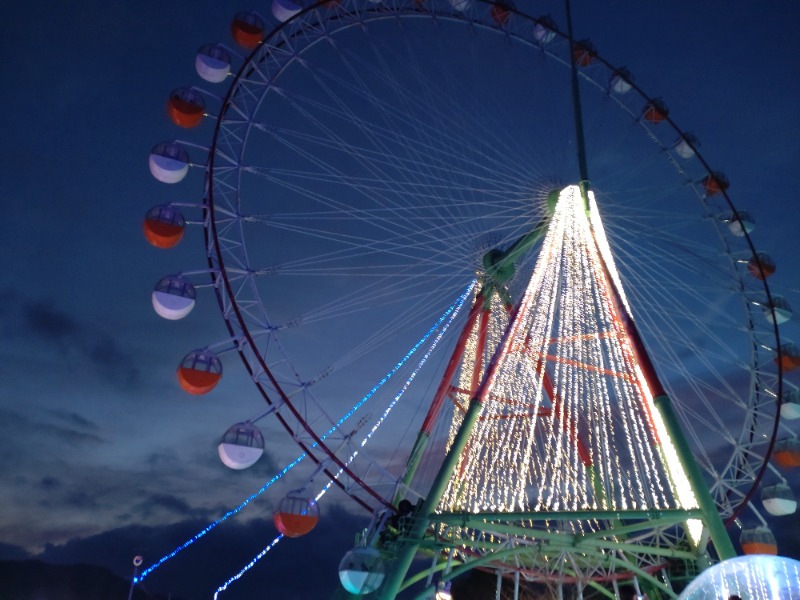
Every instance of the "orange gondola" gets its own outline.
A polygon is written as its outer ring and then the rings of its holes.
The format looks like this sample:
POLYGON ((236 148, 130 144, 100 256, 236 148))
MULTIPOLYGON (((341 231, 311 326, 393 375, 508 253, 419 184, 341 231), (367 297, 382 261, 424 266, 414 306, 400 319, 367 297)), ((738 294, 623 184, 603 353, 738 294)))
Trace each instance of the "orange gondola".
POLYGON ((195 350, 186 355, 179 366, 177 372, 178 381, 183 389, 189 393, 197 395, 208 393, 218 384, 222 376, 222 364, 218 357, 210 351, 204 350, 195 350))
POLYGON ((273 516, 274 523, 279 532, 288 537, 293 538, 303 536, 315 528, 320 518, 319 507, 315 500, 304 496, 299 492, 292 492, 283 498, 273 516))

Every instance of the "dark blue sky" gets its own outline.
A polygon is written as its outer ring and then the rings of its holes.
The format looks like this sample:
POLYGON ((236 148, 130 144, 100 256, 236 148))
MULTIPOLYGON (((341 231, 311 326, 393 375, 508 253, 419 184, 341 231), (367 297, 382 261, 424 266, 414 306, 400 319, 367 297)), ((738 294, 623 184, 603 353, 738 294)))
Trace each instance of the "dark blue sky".
MULTIPOLYGON (((5 217, 0 224, 5 263, 0 293, 2 380, 0 384, 0 493, 4 499, 0 525, 0 558, 38 557, 58 562, 93 561, 127 574, 130 556, 141 550, 151 562, 245 498, 299 452, 277 429, 268 443, 267 457, 246 474, 228 471, 215 459, 215 439, 231 422, 254 415, 261 406, 240 366, 230 362, 224 397, 187 398, 173 381, 176 362, 189 350, 225 337, 214 301, 202 303, 188 321, 166 323, 153 314, 148 297, 154 281, 169 271, 202 266, 204 247, 197 231, 168 256, 144 243, 140 227, 145 209, 175 199, 176 191, 154 182, 147 171, 147 154, 153 144, 174 135, 163 112, 169 90, 194 81, 194 52, 203 42, 227 39, 230 17, 242 7, 215 2, 14 2, 5 7, 1 38, 6 86, 0 100, 5 115, 2 142, 5 217)), ((643 90, 666 101, 677 124, 700 137, 704 158, 731 178, 731 198, 757 218, 756 242, 778 261, 774 289, 800 307, 800 264, 796 259, 800 214, 794 183, 800 158, 798 96, 800 7, 788 1, 764 3, 724 0, 633 3, 574 1, 575 35, 592 39, 605 59, 630 68, 643 90)), ((149 590, 204 598, 275 536, 269 508, 279 495, 248 508, 247 521, 229 523, 146 582, 149 590)), ((335 585, 335 565, 364 521, 331 504, 315 538, 279 546, 268 560, 223 598, 244 598, 253 589, 295 589, 311 562, 325 566, 324 584, 335 585)), ((520 9, 563 19, 561 2, 518 2, 520 9)), ((202 197, 198 177, 179 190, 188 202, 202 197)), ((796 323, 788 323, 785 335, 800 342, 796 323)))

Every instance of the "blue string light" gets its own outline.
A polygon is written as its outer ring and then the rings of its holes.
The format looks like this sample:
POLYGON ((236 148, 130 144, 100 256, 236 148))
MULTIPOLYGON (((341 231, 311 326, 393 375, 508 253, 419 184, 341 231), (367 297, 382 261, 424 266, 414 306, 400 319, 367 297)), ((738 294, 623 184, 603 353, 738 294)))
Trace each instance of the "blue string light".
MULTIPOLYGON (((361 442, 359 447, 364 447, 374 434, 403 395, 440 342, 444 334, 452 323, 477 282, 473 281, 467 289, 420 341, 396 366, 379 384, 372 389, 366 398, 371 395, 402 366, 430 335, 449 315, 449 320, 444 325, 434 339, 430 346, 404 384, 371 430, 361 442)), ((285 537, 281 534, 275 539, 235 575, 218 588, 214 595, 214 600, 217 600, 219 594, 240 578, 285 537)), ((326 483, 314 499, 317 503, 325 494, 344 471, 341 467, 334 477, 326 483)), ((358 449, 348 459, 344 465, 351 464, 358 454, 358 449)), ((333 427, 328 433, 332 432, 337 427, 333 427)), ((366 400, 362 400, 357 406, 362 404, 366 400)), ((348 418, 344 417, 339 424, 348 418)))
POLYGON ((263 487, 243 501, 239 506, 229 511, 219 519, 211 523, 198 533, 158 561, 141 572, 141 574, 133 579, 134 584, 143 581, 147 576, 164 563, 195 542, 205 535, 221 523, 239 512, 253 500, 262 494, 274 483, 282 477, 302 460, 306 455, 304 452, 266 483, 263 487))
MULTIPOLYGON (((138 576, 134 576, 133 580, 134 584, 140 583, 151 573, 204 536, 225 520, 237 514, 251 502, 265 492, 270 486, 281 478, 304 459, 308 454, 302 453, 257 491, 243 501, 240 505, 224 514, 222 517, 211 523, 199 532, 151 565, 142 571, 138 576)), ((459 298, 442 315, 439 319, 399 362, 343 417, 319 439, 324 440, 348 419, 386 383, 408 360, 453 311, 457 312, 476 284, 474 280, 459 298)), ((282 536, 278 536, 268 548, 263 551, 262 555, 277 544, 282 536)), ((316 441, 311 447, 317 447, 316 441)), ((260 559, 260 555, 254 562, 260 559)), ((248 566, 242 572, 247 571, 248 566)), ((331 481, 326 488, 330 486, 331 481)))

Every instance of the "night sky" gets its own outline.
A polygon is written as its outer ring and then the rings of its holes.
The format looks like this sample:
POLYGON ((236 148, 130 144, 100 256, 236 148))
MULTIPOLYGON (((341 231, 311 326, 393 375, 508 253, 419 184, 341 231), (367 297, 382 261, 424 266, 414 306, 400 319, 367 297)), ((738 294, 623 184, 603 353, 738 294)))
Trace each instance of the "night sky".
MULTIPOLYGON (((224 395, 198 399, 182 394, 173 378, 177 361, 186 351, 226 335, 214 301, 200 304, 190 320, 167 323, 155 315, 148 299, 155 280, 172 269, 205 264, 199 229, 168 256, 144 242, 140 224, 148 207, 175 199, 175 191, 154 181, 147 170, 147 154, 154 144, 172 135, 163 109, 169 91, 196 80, 192 68, 195 50, 206 41, 227 40, 230 17, 244 7, 270 12, 267 6, 243 7, 205 0, 162 2, 13 2, 5 7, 1 40, 5 65, 2 144, 5 217, 0 224, 5 267, 0 288, 0 450, 4 459, 0 468, 0 559, 36 558, 55 563, 89 562, 129 576, 133 554, 142 553, 149 565, 254 492, 299 451, 282 433, 267 440, 267 455, 248 472, 230 472, 216 460, 216 439, 231 423, 256 413, 261 405, 241 367, 231 360, 224 395)), ((800 262, 796 259, 800 217, 795 181, 800 160, 800 81, 800 7, 784 0, 765 3, 725 0, 635 3, 574 1, 575 36, 591 38, 605 58, 631 69, 642 89, 667 101, 674 121, 700 137, 704 157, 731 179, 731 198, 757 218, 756 242, 776 259, 778 269, 772 288, 800 307, 800 262)), ((336 565, 368 518, 338 493, 323 505, 323 522, 309 538, 287 542, 221 597, 233 600, 269 590, 277 597, 326 598, 337 588, 336 565), (315 587, 302 578, 319 569, 315 587)), ((275 537, 270 509, 280 496, 262 499, 144 581, 146 589, 188 598, 205 598, 275 537)), ((518 0, 519 9, 564 20, 562 3, 518 0)), ((800 559, 800 544, 783 531, 781 552, 800 559)), ((199 177, 180 189, 189 202, 203 195, 199 177)), ((786 337, 800 343, 797 322, 784 326, 786 337)))

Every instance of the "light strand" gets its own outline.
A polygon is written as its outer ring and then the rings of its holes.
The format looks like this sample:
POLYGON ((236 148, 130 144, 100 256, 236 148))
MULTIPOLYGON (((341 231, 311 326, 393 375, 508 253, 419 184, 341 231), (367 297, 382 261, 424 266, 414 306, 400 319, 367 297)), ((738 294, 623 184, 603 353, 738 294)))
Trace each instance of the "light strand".
POLYGON ((141 582, 153 571, 204 536, 217 526, 229 518, 237 514, 251 502, 262 494, 273 484, 286 474, 304 458, 306 457, 306 453, 303 453, 289 464, 281 471, 275 475, 261 488, 246 499, 238 506, 224 514, 222 517, 211 523, 191 538, 163 557, 142 571, 141 574, 133 579, 134 584, 141 582))
POLYGON ((218 588, 214 594, 213 599, 217 600, 219 594, 224 591, 233 583, 239 579, 251 568, 259 561, 282 540, 285 534, 279 534, 272 542, 257 555, 244 567, 235 575, 218 588))

